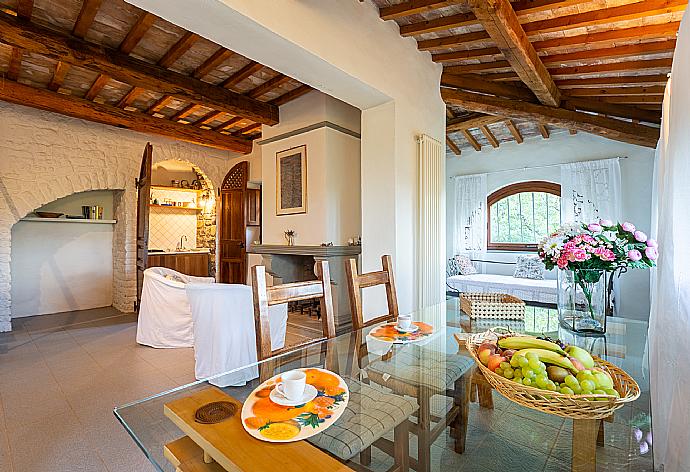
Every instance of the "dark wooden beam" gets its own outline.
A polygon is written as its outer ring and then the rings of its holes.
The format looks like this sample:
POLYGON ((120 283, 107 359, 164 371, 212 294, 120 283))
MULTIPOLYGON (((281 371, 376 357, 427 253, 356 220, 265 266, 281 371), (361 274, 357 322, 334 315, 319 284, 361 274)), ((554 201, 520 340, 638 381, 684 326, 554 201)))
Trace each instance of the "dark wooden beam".
POLYGON ((253 98, 258 98, 260 97, 290 80, 290 77, 282 74, 279 74, 272 78, 248 92, 247 95, 253 98))
POLYGON ((481 151, 481 146, 474 136, 471 134, 469 130, 465 129, 464 128, 461 132, 466 140, 475 150, 476 151, 481 151))
POLYGON ((670 72, 672 64, 672 58, 666 58, 662 59, 638 60, 600 64, 583 66, 557 67, 549 69, 553 77, 575 76, 579 78, 588 74, 601 74, 611 72, 637 72, 638 74, 645 73, 647 74, 653 71, 666 72, 670 72))
POLYGON ((544 124, 540 123, 537 125, 540 132, 540 133, 544 139, 548 139, 550 137, 550 133, 548 129, 544 124))
POLYGON ((24 52, 19 48, 13 47, 11 53, 9 67, 6 75, 8 79, 16 81, 18 79, 21 69, 22 60, 24 52))
POLYGON ((220 86, 227 89, 231 89, 237 84, 254 74, 260 70, 264 67, 263 65, 253 61, 250 61, 249 63, 229 77, 222 82, 220 86))
POLYGON ((385 20, 390 20, 403 17, 435 10, 452 4, 453 2, 446 0, 411 0, 389 6, 380 8, 379 13, 380 17, 385 20))
POLYGON ((93 83, 87 92, 84 98, 87 100, 93 100, 100 92, 105 86, 110 79, 108 76, 103 75, 99 75, 93 83))
POLYGON ((560 102, 560 93, 554 82, 523 29, 513 8, 508 0, 469 0, 469 4, 477 18, 482 24, 519 77, 532 91, 543 105, 558 106, 560 102))
POLYGON ((74 26, 72 32, 73 35, 79 38, 84 38, 88 30, 91 26, 103 0, 84 0, 81 9, 74 26))
POLYGON ((52 91, 57 91, 61 87, 68 72, 70 67, 70 65, 61 61, 57 61, 55 69, 53 75, 49 84, 48 85, 48 89, 52 91))
POLYGON ((548 123, 561 128, 571 128, 598 135, 611 139, 649 147, 655 147, 659 136, 659 129, 612 118, 608 118, 571 110, 517 101, 460 91, 446 89, 442 89, 441 94, 445 101, 472 111, 510 118, 529 120, 544 124, 548 123))
POLYGON ((0 41, 16 46, 47 57, 90 69, 130 85, 157 91, 180 100, 194 103, 235 115, 242 115, 254 121, 272 125, 278 123, 278 110, 275 106, 201 81, 128 56, 120 52, 100 47, 75 38, 69 38, 41 27, 18 19, 4 13, 0 13, 0 41))
POLYGON ((634 56, 642 56, 651 54, 668 53, 672 54, 675 49, 676 43, 675 39, 671 40, 651 42, 637 44, 617 46, 609 48, 600 49, 590 48, 580 51, 569 53, 541 56, 543 63, 548 65, 561 67, 565 63, 572 62, 601 61, 607 59, 615 59, 634 56))
POLYGON ((418 41, 418 49, 424 51, 428 51, 458 47, 458 46, 467 47, 480 42, 486 42, 491 40, 489 34, 484 31, 477 31, 479 32, 474 32, 431 39, 418 41))
POLYGON ((283 94, 269 102, 270 103, 276 106, 280 106, 293 100, 313 90, 313 88, 305 84, 283 94))
POLYGON ((132 87, 120 100, 116 106, 119 108, 125 108, 131 105, 145 90, 138 87, 132 87))
POLYGON ((493 60, 498 57, 502 58, 502 51, 495 47, 490 47, 486 48, 445 52, 431 55, 434 62, 442 63, 467 60, 468 59, 475 59, 479 60, 488 58, 493 60))
POLYGON ((194 78, 200 79, 204 77, 223 62, 232 56, 234 53, 231 51, 222 47, 211 56, 207 59, 199 66, 195 70, 193 74, 194 78))
POLYGON ((595 98, 582 99, 565 97, 562 106, 567 109, 585 111, 611 116, 646 122, 659 124, 661 121, 661 115, 658 111, 641 109, 642 108, 625 105, 607 103, 595 98))
POLYGON ((243 118, 241 117, 233 117, 233 118, 214 127, 212 128, 215 130, 220 131, 224 131, 230 128, 234 125, 243 120, 243 118))
POLYGON ((125 38, 119 46, 120 51, 125 54, 129 54, 139 43, 143 37, 153 24, 156 18, 153 14, 144 11, 130 30, 125 38))
POLYGON ((211 110, 197 120, 192 123, 196 126, 202 126, 207 125, 217 119, 225 113, 211 110))
POLYGON ((177 122, 182 119, 186 118, 196 112, 202 107, 198 104, 191 104, 177 111, 169 120, 177 122))
POLYGON ((458 146, 450 137, 451 136, 446 136, 446 143, 447 145, 455 155, 460 156, 461 154, 461 150, 458 146))
POLYGON ((190 49, 199 38, 197 34, 190 32, 185 32, 181 38, 172 46, 170 48, 158 62, 158 65, 165 68, 169 68, 172 65, 186 52, 190 49))
POLYGON ((632 87, 619 87, 597 88, 585 88, 568 90, 567 94, 571 97, 585 97, 598 96, 602 97, 609 96, 644 95, 664 95, 665 86, 632 87))
POLYGON ((489 81, 476 74, 456 75, 443 72, 441 79, 441 86, 491 94, 498 96, 529 101, 536 101, 536 97, 530 90, 523 86, 519 85, 517 86, 494 82, 489 81))
POLYGON ((263 126, 259 123, 252 123, 238 130, 233 133, 234 136, 240 136, 252 134, 258 130, 261 130, 261 126, 263 126))
POLYGON ((656 40, 663 39, 671 39, 675 37, 681 22, 671 22, 667 23, 610 30, 596 33, 590 33, 581 35, 560 37, 546 40, 532 42, 534 47, 537 51, 543 51, 580 45, 592 45, 598 43, 613 43, 625 40, 638 41, 652 39, 656 40))
POLYGON ((466 130, 482 126, 499 122, 504 119, 500 117, 479 113, 472 113, 468 115, 446 120, 446 132, 449 133, 466 130))
POLYGON ((449 16, 441 17, 435 19, 404 25, 400 27, 400 34, 405 37, 445 30, 471 25, 477 23, 477 19, 473 13, 462 13, 449 16))
POLYGON ((17 5, 17 15, 23 19, 30 20, 33 12, 34 0, 18 0, 17 5))
POLYGON ((512 72, 512 66, 508 61, 502 60, 497 61, 487 62, 472 64, 466 64, 454 66, 445 66, 443 70, 449 73, 458 75, 489 70, 499 70, 503 69, 512 72))
POLYGON ((241 153, 251 152, 252 144, 250 140, 221 134, 152 117, 142 113, 126 111, 109 105, 96 103, 73 96, 60 94, 43 89, 38 89, 11 81, 5 81, 0 89, 0 100, 53 112, 60 114, 77 118, 141 132, 160 135, 179 140, 241 153))
POLYGON ((173 97, 169 96, 164 96, 155 101, 147 110, 146 113, 151 115, 152 114, 158 113, 170 103, 173 99, 173 97))
POLYGON ((509 119, 505 121, 505 124, 517 143, 519 144, 523 143, 524 140, 519 130, 515 124, 512 120, 509 119))
POLYGON ((480 126, 479 128, 480 130, 484 135, 492 147, 497 148, 499 147, 499 143, 491 131, 487 126, 480 126))
POLYGON ((653 74, 651 75, 619 76, 603 76, 591 78, 575 79, 571 79, 555 80, 556 84, 560 89, 583 88, 612 87, 616 87, 625 86, 633 84, 664 85, 668 82, 668 76, 665 74, 653 74))

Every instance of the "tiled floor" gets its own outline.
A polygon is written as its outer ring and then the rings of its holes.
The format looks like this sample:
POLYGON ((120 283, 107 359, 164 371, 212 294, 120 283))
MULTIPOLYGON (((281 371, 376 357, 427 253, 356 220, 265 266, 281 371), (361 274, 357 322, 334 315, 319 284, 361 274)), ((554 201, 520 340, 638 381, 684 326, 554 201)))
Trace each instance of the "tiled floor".
MULTIPOLYGON (((113 407, 193 381, 194 363, 192 349, 159 350, 135 344, 136 318, 109 308, 15 320, 13 333, 0 333, 0 472, 73 472, 82 471, 153 472, 153 468, 111 413, 113 407)), ((496 409, 492 411, 471 406, 466 452, 459 456, 452 451, 453 441, 447 434, 442 434, 432 447, 433 470, 502 472, 565 471, 570 470, 571 422, 522 408, 494 394, 496 409)), ((607 447, 597 450, 598 470, 652 471, 650 456, 640 456, 631 434, 630 419, 633 413, 624 409, 616 417, 616 423, 606 425, 607 447)), ((305 327, 318 331, 318 321, 291 315, 288 327, 288 344, 299 340, 305 327)), ((373 470, 385 470, 390 463, 390 458, 373 448, 373 470)), ((416 438, 412 436, 411 453, 416 456, 416 438)))

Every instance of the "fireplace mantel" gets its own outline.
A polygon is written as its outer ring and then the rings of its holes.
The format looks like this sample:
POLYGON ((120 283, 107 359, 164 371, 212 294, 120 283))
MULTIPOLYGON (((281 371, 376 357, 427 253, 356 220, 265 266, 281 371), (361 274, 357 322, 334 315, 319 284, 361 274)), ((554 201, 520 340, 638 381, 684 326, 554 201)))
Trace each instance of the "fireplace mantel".
POLYGON ((251 245, 247 252, 257 254, 293 255, 301 255, 319 257, 331 257, 356 256, 361 253, 361 246, 298 246, 276 245, 251 245))

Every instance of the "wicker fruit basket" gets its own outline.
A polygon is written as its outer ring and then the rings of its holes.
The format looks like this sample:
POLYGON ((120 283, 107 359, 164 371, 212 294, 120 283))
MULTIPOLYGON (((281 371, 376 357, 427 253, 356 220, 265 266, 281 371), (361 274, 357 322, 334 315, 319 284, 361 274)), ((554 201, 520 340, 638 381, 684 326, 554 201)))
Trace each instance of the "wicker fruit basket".
POLYGON ((460 302, 461 310, 467 314, 471 319, 480 318, 499 319, 524 320, 525 310, 525 303, 520 299, 511 295, 498 293, 463 293, 460 297, 460 302))
MULTIPOLYGON (((486 332, 471 335, 464 341, 467 349, 475 361, 478 367, 488 382, 504 396, 510 400, 529 408, 566 418, 581 419, 604 419, 626 404, 636 400, 640 394, 640 389, 636 381, 620 368, 595 356, 592 356, 596 364, 610 374, 613 380, 615 390, 620 394, 620 398, 608 395, 595 395, 591 394, 571 395, 545 390, 530 386, 525 386, 492 372, 479 361, 476 350, 485 341, 494 342, 498 336, 490 329, 486 332)), ((513 335, 520 335, 515 333, 509 333, 513 335)))

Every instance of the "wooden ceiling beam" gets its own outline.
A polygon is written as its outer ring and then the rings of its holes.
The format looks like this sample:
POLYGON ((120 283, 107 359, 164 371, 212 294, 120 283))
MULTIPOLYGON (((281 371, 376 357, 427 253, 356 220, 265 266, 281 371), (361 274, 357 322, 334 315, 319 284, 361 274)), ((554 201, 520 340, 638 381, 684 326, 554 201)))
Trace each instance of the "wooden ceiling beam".
POLYGON ((452 140, 450 136, 446 136, 446 143, 447 145, 455 155, 460 156, 461 154, 461 150, 456 143, 452 140))
POLYGON ((93 100, 100 92, 105 86, 110 79, 107 75, 99 75, 93 83, 87 92, 84 98, 87 100, 93 100))
POLYGON ((480 130, 493 148, 497 148, 499 147, 499 143, 491 131, 487 126, 480 126, 479 128, 480 130))
POLYGON ((132 87, 120 100, 116 106, 119 108, 125 108, 132 105, 132 104, 144 91, 144 89, 137 87, 132 87))
POLYGON ((198 104, 190 104, 185 107, 179 110, 174 114, 170 118, 170 120, 176 122, 182 119, 186 118, 199 110, 202 106, 198 104))
POLYGON ((183 35, 164 55, 157 63, 160 67, 168 68, 171 66, 186 52, 197 42, 200 37, 197 34, 187 31, 183 35))
POLYGON ((73 96, 60 94, 43 89, 38 89, 11 81, 5 81, 0 89, 0 100, 44 110, 72 117, 141 132, 159 135, 196 144, 243 153, 251 152, 252 142, 246 139, 229 136, 152 117, 142 113, 122 110, 116 107, 104 104, 96 103, 73 96))
POLYGON ((253 98, 258 98, 271 91, 290 80, 290 77, 282 74, 279 74, 253 89, 248 92, 247 95, 253 98))
POLYGON ((541 56, 542 63, 553 66, 560 66, 568 62, 597 61, 608 59, 615 59, 633 56, 641 56, 650 54, 671 53, 675 50, 676 40, 672 40, 652 42, 630 45, 619 46, 601 49, 593 49, 589 48, 585 50, 569 53, 541 56))
POLYGON ((55 69, 53 75, 50 82, 47 86, 49 90, 53 91, 57 91, 62 85, 69 70, 70 65, 61 61, 57 61, 55 69))
POLYGON ((229 58, 235 53, 223 47, 221 47, 211 56, 207 59, 199 66, 194 70, 193 76, 198 79, 201 79, 217 67, 223 62, 229 58))
POLYGON ((34 4, 34 0, 18 0, 17 5, 17 14, 20 18, 28 20, 31 19, 34 4))
POLYGON ((476 74, 458 75, 449 74, 444 72, 441 78, 441 86, 462 89, 477 92, 491 94, 502 97, 518 99, 529 101, 536 101, 536 97, 530 90, 523 86, 515 86, 489 81, 476 74))
POLYGON ((546 11, 550 11, 556 9, 586 3, 590 0, 522 0, 511 3, 513 8, 521 16, 546 11))
POLYGON ((451 133, 470 129, 485 125, 496 123, 502 121, 503 118, 491 115, 480 113, 471 113, 465 116, 447 120, 446 123, 446 132, 451 133))
POLYGON ((657 103, 661 104, 663 101, 663 95, 628 95, 626 96, 620 96, 598 97, 597 98, 604 102, 608 103, 619 104, 626 104, 631 105, 657 103))
POLYGON ((537 125, 541 135, 544 139, 548 139, 550 137, 550 133, 548 129, 544 124, 540 123, 537 124, 539 125, 537 125))
POLYGON ((467 60, 470 59, 495 59, 498 57, 502 59, 502 52, 499 48, 493 47, 486 48, 465 50, 464 50, 432 54, 432 59, 434 62, 441 63, 467 60))
POLYGON ((264 66, 254 61, 250 61, 249 63, 229 77, 222 82, 220 86, 224 88, 229 89, 233 88, 234 86, 262 69, 264 66))
POLYGON ((379 13, 380 18, 384 20, 390 20, 403 17, 435 10, 451 5, 454 2, 446 0, 410 0, 397 4, 380 8, 379 13))
POLYGON ((75 38, 69 38, 36 25, 20 20, 5 13, 0 13, 0 41, 47 57, 90 69, 130 85, 157 91, 184 101, 191 102, 235 115, 242 115, 254 121, 272 125, 278 123, 278 111, 276 106, 212 85, 191 77, 128 56, 120 52, 97 46, 75 38))
POLYGON ((664 86, 634 87, 591 88, 573 89, 568 90, 567 95, 571 97, 588 97, 597 96, 601 97, 612 96, 643 95, 659 95, 663 96, 665 88, 664 86))
POLYGON ((653 71, 670 72, 672 64, 672 58, 662 58, 664 59, 639 60, 609 63, 583 66, 557 67, 549 69, 553 77, 576 76, 581 79, 583 75, 592 74, 599 74, 611 72, 625 72, 650 73, 653 71))
POLYGON ((89 29, 90 28, 101 5, 102 0, 84 0, 78 16, 72 31, 73 35, 79 38, 84 38, 89 29))
POLYGON ((192 123, 195 126, 202 126, 207 125, 226 113, 212 110, 207 113, 192 123))
POLYGON ((561 37, 545 40, 532 42, 534 47, 537 51, 545 51, 551 49, 583 45, 591 45, 597 43, 611 43, 623 40, 632 40, 636 41, 654 39, 654 40, 675 38, 675 37, 681 22, 670 22, 660 24, 617 29, 595 33, 590 33, 581 35, 561 37))
POLYGON ((471 134, 469 130, 465 129, 464 128, 461 132, 466 141, 476 150, 474 151, 481 151, 481 146, 474 136, 471 134))
POLYGON ((251 134, 257 131, 257 130, 261 130, 261 126, 263 126, 259 123, 252 123, 238 130, 233 133, 234 136, 239 136, 251 134))
POLYGON ((548 123, 561 128, 571 128, 594 134, 611 139, 649 147, 655 147, 659 137, 659 129, 642 125, 571 110, 517 101, 460 91, 445 89, 441 89, 442 98, 447 102, 459 106, 471 111, 516 119, 523 119, 544 124, 548 123))
POLYGON ((422 51, 450 48, 461 46, 465 47, 470 46, 476 43, 491 41, 489 34, 483 31, 469 33, 418 41, 418 49, 422 51))
POLYGON ((528 35, 533 35, 561 31, 566 29, 581 28, 598 25, 639 19, 655 15, 666 14, 685 10, 688 0, 645 0, 635 3, 630 3, 614 7, 597 9, 582 13, 577 13, 523 24, 523 28, 528 35))
POLYGON ((500 70, 504 69, 512 73, 512 68, 509 62, 505 60, 498 60, 498 61, 478 63, 474 64, 467 64, 452 66, 445 66, 443 70, 449 73, 458 75, 477 72, 500 70))
POLYGON ((595 98, 589 98, 585 99, 577 98, 573 98, 565 96, 561 107, 573 110, 586 111, 611 116, 659 124, 661 121, 661 114, 656 111, 645 110, 640 108, 627 105, 612 104, 604 102, 595 98))
POLYGON ((280 106, 301 96, 314 89, 308 85, 304 84, 296 88, 283 94, 269 102, 270 103, 276 106, 280 106))
POLYGON ((400 34, 405 37, 445 30, 471 25, 477 23, 477 19, 473 13, 461 13, 453 15, 400 26, 400 34))
POLYGON ((9 63, 9 67, 7 71, 6 76, 8 79, 16 81, 18 79, 21 69, 22 60, 24 52, 20 48, 12 47, 11 55, 9 63))
POLYGON ((147 12, 143 12, 128 33, 118 48, 122 53, 127 54, 131 53, 133 49, 137 46, 146 33, 154 23, 156 16, 147 12))
POLYGON ((561 89, 589 88, 590 87, 608 87, 625 86, 633 84, 664 85, 668 82, 668 76, 665 74, 653 74, 651 75, 619 76, 608 77, 608 76, 591 78, 577 79, 570 79, 556 80, 555 83, 561 89))
POLYGON ((240 122, 244 119, 242 117, 236 116, 227 121, 220 124, 214 127, 213 129, 219 131, 225 131, 227 130, 239 122, 240 122))
POLYGON ((515 124, 512 120, 509 119, 505 121, 506 126, 510 132, 517 143, 519 144, 523 143, 524 139, 519 130, 515 124))
POLYGON ((560 102, 560 93, 549 73, 539 57, 524 31, 513 8, 508 0, 470 0, 469 4, 472 10, 522 81, 530 88, 542 104, 552 106, 558 106, 560 102))
POLYGON ((170 103, 174 98, 168 95, 160 98, 153 103, 145 112, 150 115, 153 114, 158 113, 170 103))

